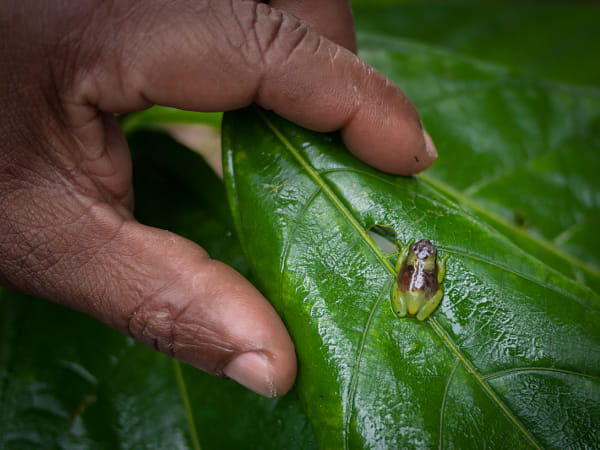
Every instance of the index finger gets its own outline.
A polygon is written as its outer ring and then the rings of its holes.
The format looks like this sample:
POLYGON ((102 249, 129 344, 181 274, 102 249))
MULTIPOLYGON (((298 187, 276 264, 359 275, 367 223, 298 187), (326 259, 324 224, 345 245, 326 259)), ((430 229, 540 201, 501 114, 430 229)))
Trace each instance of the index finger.
POLYGON ((79 102, 110 112, 130 111, 146 107, 153 103, 200 111, 219 111, 239 108, 255 102, 305 127, 318 131, 340 130, 347 147, 363 161, 384 171, 401 174, 412 174, 429 167, 437 155, 427 143, 418 113, 399 87, 348 50, 326 38, 302 21, 286 12, 262 3, 236 1, 224 2, 218 0, 206 2, 154 0, 151 5, 133 14, 121 3, 106 11, 109 20, 119 24, 120 33, 114 33, 110 27, 86 29, 87 40, 93 40, 95 61, 72 65, 86 68, 85 76, 72 78, 85 81, 77 84, 71 97, 80 98, 79 102))

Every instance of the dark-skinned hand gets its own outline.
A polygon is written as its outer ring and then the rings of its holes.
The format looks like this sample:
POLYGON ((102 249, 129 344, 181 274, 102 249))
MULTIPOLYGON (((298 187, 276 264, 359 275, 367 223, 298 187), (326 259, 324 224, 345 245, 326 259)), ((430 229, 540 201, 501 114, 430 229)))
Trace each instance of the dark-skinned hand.
POLYGON ((413 174, 430 166, 436 157, 434 146, 423 130, 418 114, 401 89, 357 57, 350 4, 342 0, 273 0, 267 4, 250 0, 154 0, 134 1, 84 0, 71 1, 7 0, 2 3, 0 21, 0 284, 52 300, 87 313, 155 349, 211 373, 230 377, 264 396, 284 395, 294 383, 296 368, 295 348, 281 320, 264 297, 235 270, 213 259, 199 246, 167 231, 148 227, 134 220, 129 149, 113 114, 142 110, 154 104, 201 111, 225 111, 255 103, 316 131, 340 130, 348 149, 365 162, 390 173, 413 174))

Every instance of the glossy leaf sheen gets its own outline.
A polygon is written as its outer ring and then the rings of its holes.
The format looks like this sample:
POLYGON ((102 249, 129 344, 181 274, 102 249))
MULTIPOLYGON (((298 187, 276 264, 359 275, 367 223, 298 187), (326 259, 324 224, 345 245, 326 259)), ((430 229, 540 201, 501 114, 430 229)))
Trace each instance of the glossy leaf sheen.
POLYGON ((597 295, 589 288, 547 266, 419 177, 401 178, 378 173, 350 156, 337 136, 309 132, 256 108, 225 115, 223 128, 227 185, 236 221, 248 259, 261 287, 282 315, 296 343, 299 361, 298 389, 321 448, 400 448, 428 446, 513 448, 539 446, 591 445, 599 443, 600 397, 600 303, 597 295), (375 224, 392 225, 401 240, 430 238, 440 251, 450 255, 443 285, 445 296, 440 306, 427 322, 398 318, 392 313, 389 296, 394 277, 392 260, 377 247, 366 231, 375 224))
MULTIPOLYGON (((423 177, 482 220, 488 221, 518 246, 571 278, 594 279, 581 263, 599 266, 598 208, 598 89, 579 89, 511 76, 515 72, 582 84, 598 82, 600 59, 591 57, 597 49, 598 8, 518 6, 407 5, 374 9, 370 0, 367 7, 355 11, 361 55, 399 83, 415 101, 440 151, 440 161, 423 177), (510 148, 541 155, 548 141, 554 150, 496 188, 494 195, 489 197, 488 174, 521 163, 510 148), (517 197, 520 207, 507 207, 502 195, 517 180, 536 193, 517 197), (502 63, 504 68, 482 64, 421 43, 425 42, 493 63, 502 63), (500 152, 484 166, 478 147, 500 152), (514 103, 526 93, 535 101, 514 103), (480 192, 470 188, 465 179, 477 185, 482 181, 480 192), (519 123, 534 124, 526 134, 519 123), (516 110, 514 132, 508 133, 516 110), (476 172, 469 163, 477 158, 476 172), (436 100, 445 98, 441 109, 436 100), (531 167, 539 170, 532 178, 531 167)), ((172 361, 76 312, 0 289, 0 448, 191 448, 194 442, 172 361)), ((204 245, 212 256, 224 260, 248 276, 247 267, 234 238, 224 206, 223 187, 198 159, 163 136, 144 132, 133 139, 136 215, 145 223, 168 228, 204 245)), ((390 407, 383 395, 398 383, 375 372, 388 359, 445 358, 446 347, 424 351, 432 325, 390 327, 384 312, 388 304, 385 295, 369 321, 371 332, 361 340, 363 352, 349 391, 336 379, 318 393, 309 389, 302 395, 326 449, 329 442, 339 443, 338 417, 327 414, 348 411, 347 402, 355 404, 344 423, 352 433, 349 445, 381 432, 369 415, 376 405, 388 410, 392 427, 382 433, 381 441, 390 443, 393 428, 399 436, 422 426, 421 411, 429 407, 428 421, 436 420, 427 401, 410 410, 398 401, 390 407), (367 375, 381 382, 381 393, 370 398, 359 389, 367 375), (417 335, 379 356, 377 339, 403 339, 417 335), (340 398, 347 391, 355 393, 336 404, 330 397, 340 398), (404 428, 396 428, 398 415, 404 418, 404 428), (324 400, 333 407, 320 412, 324 400)), ((181 369, 201 448, 314 448, 314 439, 293 391, 282 399, 263 399, 230 381, 216 379, 182 364, 181 369)), ((549 435, 561 430, 551 442, 558 447, 599 446, 597 378, 590 378, 586 389, 579 375, 562 372, 552 390, 539 383, 540 373, 515 371, 485 380, 514 408, 537 412, 533 418, 523 415, 524 424, 534 420, 549 435), (585 389, 585 395, 570 394, 585 389)), ((432 398, 444 391, 444 426, 463 436, 460 448, 479 447, 478 436, 498 433, 496 426, 474 429, 472 418, 486 413, 485 423, 506 419, 482 392, 463 365, 454 363, 437 378, 433 371, 439 364, 413 376, 421 394, 431 388, 432 398)), ((597 335, 585 331, 597 326, 595 313, 580 315, 581 307, 563 320, 569 327, 580 327, 588 340, 559 347, 557 360, 542 360, 553 340, 540 344, 549 332, 528 331, 478 349, 478 341, 495 338, 489 324, 469 338, 473 327, 456 330, 463 339, 456 341, 484 359, 538 352, 540 365, 570 367, 569 360, 563 363, 562 348, 570 345, 576 353, 586 352, 597 368, 597 335)), ((201 115, 157 107, 122 118, 126 131, 174 122, 220 124, 220 115, 201 115)), ((482 300, 457 289, 468 285, 469 273, 460 278, 455 272, 444 284, 447 295, 436 319, 451 313, 448 302, 479 304, 482 300)), ((355 257, 352 252, 326 252, 325 282, 338 278, 339 261, 355 257)), ((310 329, 293 332, 313 337, 303 344, 297 341, 299 351, 333 351, 336 340, 315 340, 310 329)), ((305 361, 337 361, 330 355, 301 354, 300 389, 316 376, 305 361)), ((504 295, 506 289, 484 271, 485 292, 504 295)), ((322 329, 327 327, 327 302, 313 307, 322 329)), ((280 176, 266 188, 289 198, 291 186, 281 186, 280 176)), ((488 317, 518 322, 520 308, 488 317)), ((288 323, 299 313, 293 308, 310 305, 288 304, 288 323)), ((358 312, 349 311, 346 328, 361 329, 352 319, 358 312)), ((397 379, 417 370, 398 366, 397 379)), ((402 237, 419 230, 419 224, 408 225, 402 237)), ((341 308, 345 301, 341 296, 329 309, 341 308)), ((498 448, 511 446, 510 433, 498 448)), ((335 285, 354 274, 349 269, 335 285)), ((421 189, 430 190, 420 181, 412 181, 421 189)), ((415 222, 424 215, 411 211, 415 222)), ((436 442, 435 429, 428 442, 436 442)), ((334 374, 347 371, 336 366, 334 374)))

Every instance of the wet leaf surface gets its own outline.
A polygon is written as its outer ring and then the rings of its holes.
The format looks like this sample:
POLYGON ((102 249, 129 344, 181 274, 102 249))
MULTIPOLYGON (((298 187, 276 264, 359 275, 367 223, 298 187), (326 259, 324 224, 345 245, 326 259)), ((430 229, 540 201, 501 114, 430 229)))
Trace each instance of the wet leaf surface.
MULTIPOLYGON (((313 135, 267 115, 272 127, 254 110, 229 117, 230 148, 239 147, 231 158, 238 194, 248 183, 248 193, 235 195, 237 228, 261 234, 254 242, 244 242, 258 281, 277 305, 296 340, 301 368, 297 389, 283 399, 265 400, 229 381, 213 378, 144 348, 95 321, 42 300, 0 289, 0 448, 194 448, 196 439, 203 448, 315 448, 315 440, 298 395, 323 447, 440 446, 480 449, 482 441, 501 448, 538 445, 560 448, 599 447, 598 343, 598 268, 600 264, 599 215, 599 59, 592 57, 598 45, 598 9, 582 6, 452 5, 448 3, 376 7, 369 4, 355 13, 361 55, 401 85, 416 104, 441 153, 436 166, 418 178, 400 179, 380 175, 349 158, 335 135, 313 135), (389 301, 395 246, 393 235, 372 226, 393 225, 401 239, 429 237, 449 259, 442 303, 429 322, 394 318, 389 301), (327 194, 282 144, 282 135, 332 190, 327 194)), ((177 232, 206 246, 209 252, 249 276, 248 265, 234 236, 222 185, 197 157, 146 128, 169 123, 204 123, 218 128, 221 115, 201 115, 157 107, 121 118, 127 133, 143 128, 132 141, 138 219, 177 232)))
POLYGON ((418 177, 400 178, 380 173, 351 158, 337 135, 309 132, 256 108, 225 115, 223 128, 227 187, 244 249, 259 284, 283 316, 297 346, 300 366, 298 390, 320 445, 325 448, 399 448, 429 446, 474 447, 581 447, 598 445, 600 434, 595 424, 600 420, 600 301, 598 295, 598 249, 596 239, 570 239, 596 220, 598 213, 598 143, 596 131, 600 109, 598 91, 523 77, 506 69, 400 39, 363 34, 361 55, 405 88, 418 107, 441 155, 434 167, 418 177), (448 257, 443 303, 425 323, 395 317, 389 299, 394 276, 393 260, 367 233, 375 225, 393 226, 400 240, 428 238, 448 257))

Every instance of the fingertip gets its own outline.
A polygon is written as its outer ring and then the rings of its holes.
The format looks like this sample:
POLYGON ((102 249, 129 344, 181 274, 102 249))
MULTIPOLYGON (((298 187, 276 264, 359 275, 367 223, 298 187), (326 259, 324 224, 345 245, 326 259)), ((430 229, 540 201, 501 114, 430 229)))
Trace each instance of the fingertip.
POLYGON ((284 364, 280 364, 281 358, 269 358, 263 351, 250 351, 237 356, 224 368, 224 375, 232 379, 251 390, 265 397, 272 397, 281 396, 287 393, 291 388, 295 379, 296 373, 296 362, 294 357, 292 365, 288 361, 284 361, 284 364))
MULTIPOLYGON (((211 372, 223 375, 266 397, 273 397, 283 395, 289 391, 295 381, 297 365, 294 345, 285 326, 275 310, 263 295, 250 283, 232 268, 218 261, 208 259, 203 263, 202 274, 195 277, 194 283, 199 298, 210 304, 212 319, 204 325, 213 330, 224 347, 231 349, 226 358, 213 365, 217 358, 207 364, 205 359, 206 355, 195 351, 188 353, 188 360, 198 367, 205 370, 212 365, 211 372), (205 295, 208 290, 210 299, 205 295)), ((206 321, 207 315, 203 314, 206 321)))
POLYGON ((428 132, 424 129, 423 128, 423 132, 425 140, 425 149, 427 154, 431 157, 432 161, 432 163, 437 159, 438 155, 438 153, 434 143, 431 137, 428 132))
POLYGON ((284 396, 293 387, 297 374, 297 362, 295 348, 291 339, 289 339, 289 348, 279 356, 270 358, 272 370, 275 375, 272 379, 273 379, 275 390, 273 391, 275 396, 284 396))
POLYGON ((347 147, 353 154, 364 162, 384 172, 399 175, 411 175, 422 171, 431 166, 437 157, 437 152, 431 138, 422 128, 417 113, 407 112, 404 106, 398 111, 393 111, 394 105, 386 107, 382 105, 380 109, 375 111, 367 118, 358 113, 351 122, 342 129, 342 137, 347 147))
POLYGON ((384 172, 400 175, 410 175, 425 170, 436 160, 437 153, 431 140, 424 131, 418 111, 400 87, 381 73, 359 60, 349 61, 356 71, 354 76, 355 96, 352 102, 353 107, 341 129, 342 138, 350 151, 364 162, 384 172))
POLYGON ((264 353, 257 351, 250 351, 237 356, 224 368, 224 375, 236 381, 240 384, 266 397, 275 397, 277 391, 273 381, 272 373, 269 361, 264 353))
MULTIPOLYGON (((289 391, 295 380, 297 369, 296 355, 294 345, 285 326, 275 310, 263 295, 243 277, 229 266, 214 260, 207 260, 201 276, 193 283, 202 291, 208 291, 213 299, 209 300, 212 319, 206 326, 214 331, 225 347, 232 350, 223 354, 226 358, 213 365, 212 373, 223 375, 266 397, 282 396, 289 391)), ((206 371, 207 365, 204 354, 193 351, 188 354, 188 361, 206 371)), ((219 361, 219 356, 212 361, 219 361)))

